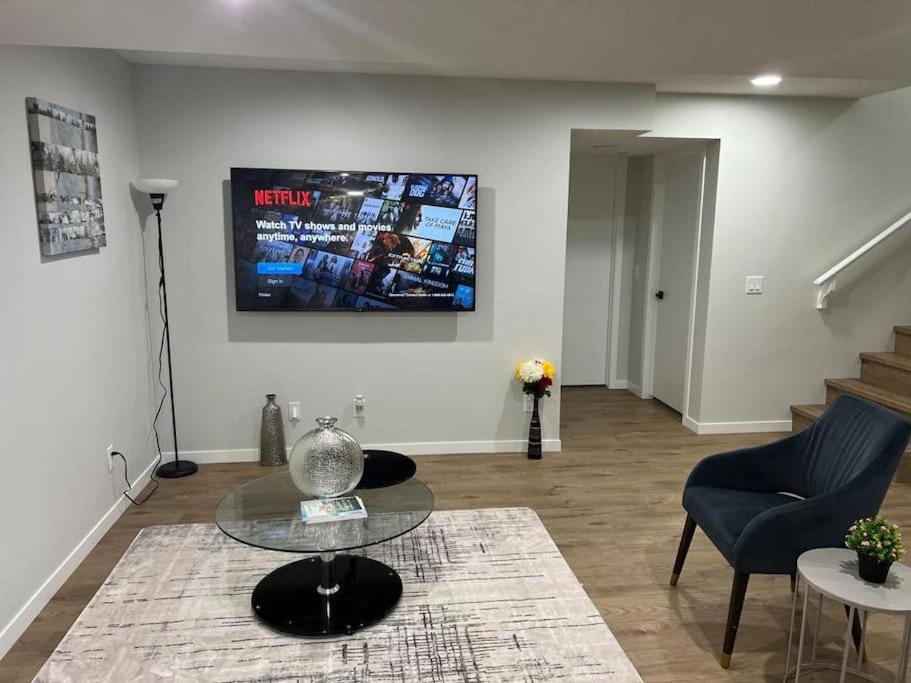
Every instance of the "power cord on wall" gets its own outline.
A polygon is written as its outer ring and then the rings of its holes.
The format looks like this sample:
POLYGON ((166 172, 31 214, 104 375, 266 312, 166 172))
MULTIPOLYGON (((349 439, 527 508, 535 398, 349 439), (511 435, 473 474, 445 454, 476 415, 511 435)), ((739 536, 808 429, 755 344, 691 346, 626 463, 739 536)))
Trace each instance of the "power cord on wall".
POLYGON ((162 323, 162 330, 159 347, 158 358, 158 369, 157 380, 163 392, 153 420, 153 430, 155 439, 157 454, 156 460, 152 467, 150 482, 155 485, 143 499, 137 500, 130 495, 133 485, 128 478, 128 465, 125 455, 118 451, 112 451, 111 456, 118 456, 123 461, 124 471, 124 479, 128 488, 122 493, 133 505, 139 506, 147 502, 158 489, 160 483, 155 474, 162 460, 162 453, 157 423, 168 395, 168 390, 162 379, 162 364, 166 335, 166 320, 164 315, 162 291, 163 277, 159 281, 158 291, 159 305, 159 312, 162 323))

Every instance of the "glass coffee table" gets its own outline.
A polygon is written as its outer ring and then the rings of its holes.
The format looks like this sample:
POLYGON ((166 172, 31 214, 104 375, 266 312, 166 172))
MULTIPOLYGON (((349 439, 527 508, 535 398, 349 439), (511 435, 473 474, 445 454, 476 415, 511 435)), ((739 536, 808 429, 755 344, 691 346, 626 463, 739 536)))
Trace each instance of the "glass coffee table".
POLYGON ((280 567, 263 578, 252 592, 252 607, 259 619, 275 630, 299 636, 325 636, 350 633, 379 621, 395 607, 402 594, 402 580, 392 568, 376 560, 343 552, 385 542, 409 532, 424 522, 433 510, 434 498, 428 487, 416 477, 389 487, 356 490, 350 494, 360 496, 368 512, 368 518, 308 525, 301 520, 300 501, 306 498, 294 485, 288 472, 284 471, 247 482, 223 498, 216 510, 216 524, 228 537, 255 547, 283 552, 319 554, 280 567))

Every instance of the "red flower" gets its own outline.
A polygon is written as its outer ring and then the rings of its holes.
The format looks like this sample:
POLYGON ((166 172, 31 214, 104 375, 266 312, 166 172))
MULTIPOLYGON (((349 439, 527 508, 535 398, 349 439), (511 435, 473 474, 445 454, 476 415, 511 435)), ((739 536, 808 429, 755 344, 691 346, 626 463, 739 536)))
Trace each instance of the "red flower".
POLYGON ((539 386, 543 389, 545 389, 553 384, 553 380, 545 376, 541 378, 538 382, 539 386))

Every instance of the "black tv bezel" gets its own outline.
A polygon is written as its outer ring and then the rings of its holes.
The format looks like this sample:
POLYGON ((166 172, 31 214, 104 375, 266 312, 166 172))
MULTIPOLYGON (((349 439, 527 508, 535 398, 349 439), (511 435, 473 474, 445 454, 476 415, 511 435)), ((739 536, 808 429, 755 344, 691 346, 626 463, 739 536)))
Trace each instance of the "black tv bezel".
POLYGON ((411 172, 339 170, 335 169, 298 169, 259 167, 242 167, 230 166, 229 171, 229 179, 228 183, 230 191, 229 203, 231 212, 231 250, 234 272, 235 311, 247 313, 309 313, 313 314, 346 313, 371 314, 375 313, 392 314, 447 314, 472 313, 477 311, 478 295, 479 256, 478 241, 478 223, 480 186, 480 176, 476 173, 452 172, 433 172, 419 171, 411 172), (381 174, 388 175, 458 175, 476 178, 475 212, 476 216, 474 296, 471 309, 458 309, 384 308, 328 308, 324 309, 279 307, 269 308, 245 308, 240 306, 238 284, 238 260, 236 254, 233 191, 233 175, 235 170, 244 171, 327 173, 345 173, 359 175, 381 174))

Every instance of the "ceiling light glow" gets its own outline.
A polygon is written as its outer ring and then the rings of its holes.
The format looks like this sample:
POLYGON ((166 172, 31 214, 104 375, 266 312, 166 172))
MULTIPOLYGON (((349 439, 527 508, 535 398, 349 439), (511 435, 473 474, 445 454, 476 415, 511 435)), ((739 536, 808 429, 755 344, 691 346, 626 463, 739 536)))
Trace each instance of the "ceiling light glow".
POLYGON ((750 82, 757 87, 773 87, 779 85, 783 78, 777 74, 763 74, 752 78, 750 82))

